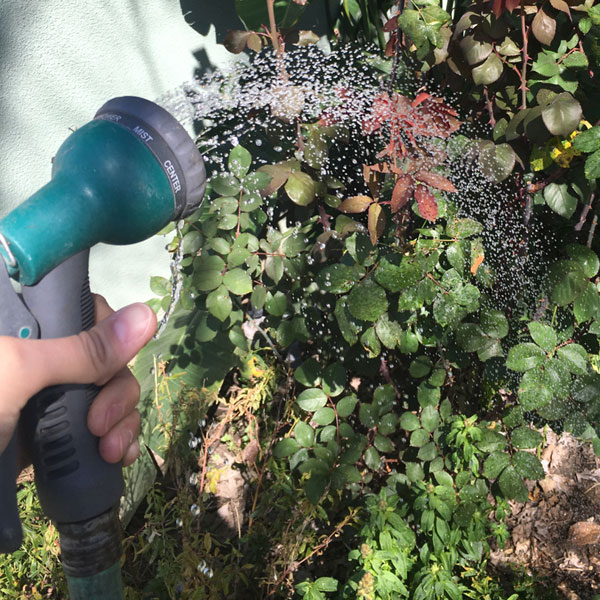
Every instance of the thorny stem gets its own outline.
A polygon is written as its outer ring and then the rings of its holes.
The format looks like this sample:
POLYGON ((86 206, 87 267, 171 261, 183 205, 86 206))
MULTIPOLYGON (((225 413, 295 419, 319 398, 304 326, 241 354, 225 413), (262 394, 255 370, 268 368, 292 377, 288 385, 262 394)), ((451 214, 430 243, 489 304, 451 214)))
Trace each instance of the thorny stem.
POLYGON ((489 122, 492 128, 496 126, 496 122, 493 111, 493 106, 491 101, 489 97, 488 90, 487 86, 484 86, 484 93, 486 104, 487 109, 489 114, 489 122))
POLYGON ((273 46, 275 51, 278 55, 282 55, 282 50, 281 46, 279 42, 279 35, 277 29, 274 10, 274 0, 267 0, 267 7, 270 25, 270 35, 273 46))
POLYGON ((578 222, 575 227, 575 231, 577 232, 581 231, 586 220, 595 198, 595 194, 591 193, 589 201, 583 208, 581 212, 580 218, 578 222))
POLYGON ((592 243, 598 218, 596 214, 594 214, 587 241, 586 247, 591 248, 592 243))
POLYGON ((179 238, 179 244, 170 265, 170 269, 172 277, 171 297, 169 305, 157 328, 154 339, 158 338, 164 329, 178 302, 180 297, 183 285, 183 277, 181 273, 180 266, 183 256, 183 237, 181 232, 182 220, 175 224, 177 235, 179 238))
POLYGON ((523 63, 521 75, 521 92, 522 96, 521 111, 527 108, 527 69, 529 57, 528 54, 528 38, 529 30, 526 26, 525 16, 524 1, 521 0, 520 10, 521 8, 521 27, 523 39, 523 46, 522 50, 523 56, 523 63))

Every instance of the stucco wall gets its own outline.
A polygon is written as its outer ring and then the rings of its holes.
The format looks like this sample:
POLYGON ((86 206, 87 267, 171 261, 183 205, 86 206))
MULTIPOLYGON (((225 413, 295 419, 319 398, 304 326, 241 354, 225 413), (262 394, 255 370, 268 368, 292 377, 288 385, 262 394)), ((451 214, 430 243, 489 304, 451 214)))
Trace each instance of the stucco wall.
MULTIPOLYGON (((235 27, 232 1, 197 0, 197 7, 203 10, 192 17, 194 21, 201 19, 201 34, 186 23, 179 0, 36 0, 3 0, 0 4, 0 66, 1 74, 0 99, 0 217, 48 181, 52 156, 69 133, 69 129, 84 125, 107 99, 121 95, 137 95, 154 99, 191 78, 199 67, 219 66, 230 60, 230 55, 216 43, 214 22, 223 29, 227 20, 235 27)), ((91 278, 93 290, 104 294, 116 308, 135 300, 145 300, 152 296, 147 283, 151 274, 168 274, 168 256, 164 249, 165 241, 159 237, 135 246, 119 247, 100 246, 92 252, 91 278)))

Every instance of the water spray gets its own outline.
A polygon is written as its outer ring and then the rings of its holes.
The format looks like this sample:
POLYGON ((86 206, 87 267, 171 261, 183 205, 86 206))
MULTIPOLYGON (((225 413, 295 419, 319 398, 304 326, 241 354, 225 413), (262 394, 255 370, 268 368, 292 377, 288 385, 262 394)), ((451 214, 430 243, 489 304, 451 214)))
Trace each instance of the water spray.
MULTIPOLYGON (((94 304, 88 281, 88 249, 99 242, 123 245, 139 242, 154 235, 169 222, 190 215, 202 202, 206 181, 203 159, 188 133, 170 113, 153 103, 138 97, 120 97, 103 104, 92 121, 75 131, 60 147, 54 159, 51 181, 0 221, 0 334, 24 338, 54 338, 74 335, 95 325, 94 304), (17 294, 10 278, 22 285, 17 294)), ((72 599, 117 599, 123 597, 120 570, 121 545, 118 506, 124 485, 120 464, 107 464, 99 455, 98 440, 87 428, 87 410, 100 389, 95 386, 67 385, 50 387, 31 398, 22 413, 18 430, 33 462, 37 490, 44 513, 54 521, 59 532, 62 560, 72 599)), ((15 552, 23 542, 16 497, 16 433, 0 459, 0 552, 15 552)))

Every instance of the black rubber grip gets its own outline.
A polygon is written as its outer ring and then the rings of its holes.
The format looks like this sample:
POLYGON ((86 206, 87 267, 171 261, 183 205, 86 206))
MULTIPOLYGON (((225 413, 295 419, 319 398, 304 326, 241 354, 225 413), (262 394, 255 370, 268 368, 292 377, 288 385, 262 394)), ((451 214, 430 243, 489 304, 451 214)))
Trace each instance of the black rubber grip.
MULTIPOLYGON (((100 457, 97 438, 91 434, 87 426, 88 410, 99 389, 91 385, 65 385, 45 389, 30 400, 22 414, 22 433, 34 466, 36 485, 41 505, 46 515, 56 522, 71 523, 93 518, 117 505, 124 488, 121 464, 109 464, 100 457)), ((34 286, 23 288, 23 299, 40 326, 40 338, 54 338, 75 335, 94 326, 94 304, 88 282, 88 250, 68 259, 34 286)))
POLYGON ((22 530, 19 518, 16 493, 17 493, 16 482, 17 473, 16 452, 16 432, 12 438, 8 446, 0 456, 0 484, 2 487, 0 493, 0 553, 10 553, 15 551, 20 547, 23 537, 22 530))

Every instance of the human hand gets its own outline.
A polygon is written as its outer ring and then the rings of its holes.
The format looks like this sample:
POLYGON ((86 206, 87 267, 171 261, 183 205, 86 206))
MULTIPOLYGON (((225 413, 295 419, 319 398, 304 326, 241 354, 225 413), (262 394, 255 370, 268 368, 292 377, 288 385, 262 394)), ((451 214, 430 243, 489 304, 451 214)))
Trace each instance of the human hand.
MULTIPOLYGON (((0 336, 0 379, 2 386, 0 393, 0 453, 6 448, 18 423, 20 412, 29 398, 48 386, 69 383, 93 383, 103 387, 93 402, 88 415, 88 427, 93 434, 100 437, 99 452, 108 463, 123 461, 124 467, 134 462, 140 452, 136 438, 140 427, 140 415, 136 408, 139 398, 139 386, 126 365, 151 338, 156 328, 156 319, 152 310, 144 304, 133 304, 114 313, 103 298, 96 296, 97 325, 89 331, 66 338, 42 340, 24 340, 0 336)), ((20 448, 20 467, 27 460, 20 448)))

